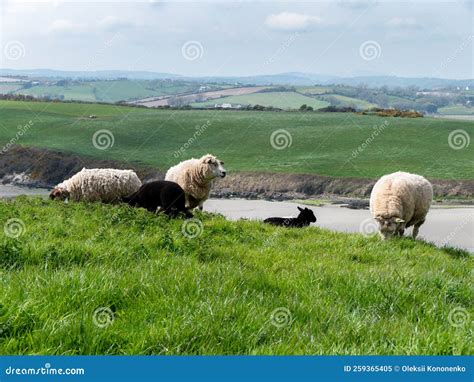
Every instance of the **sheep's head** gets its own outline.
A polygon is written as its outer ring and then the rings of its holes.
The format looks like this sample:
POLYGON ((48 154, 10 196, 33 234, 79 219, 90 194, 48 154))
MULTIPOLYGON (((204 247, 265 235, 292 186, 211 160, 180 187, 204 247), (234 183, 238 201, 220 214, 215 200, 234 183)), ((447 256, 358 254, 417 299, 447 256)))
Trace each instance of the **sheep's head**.
POLYGON ((298 214, 298 219, 308 222, 313 223, 317 221, 316 217, 315 217, 314 213, 311 209, 307 208, 302 209, 304 208, 297 207, 300 212, 299 216, 298 214))
POLYGON ((213 179, 219 177, 224 178, 226 175, 226 171, 223 166, 224 162, 218 159, 214 155, 208 154, 199 159, 204 169, 204 176, 208 179, 213 179))
POLYGON ((378 216, 374 218, 379 223, 379 232, 381 237, 385 240, 390 238, 394 236, 398 231, 401 226, 405 224, 404 220, 398 217, 393 217, 395 216, 389 217, 378 216))
POLYGON ((69 191, 66 190, 62 188, 56 187, 51 191, 50 195, 49 195, 52 200, 60 200, 65 201, 63 200, 69 199, 70 195, 69 191))

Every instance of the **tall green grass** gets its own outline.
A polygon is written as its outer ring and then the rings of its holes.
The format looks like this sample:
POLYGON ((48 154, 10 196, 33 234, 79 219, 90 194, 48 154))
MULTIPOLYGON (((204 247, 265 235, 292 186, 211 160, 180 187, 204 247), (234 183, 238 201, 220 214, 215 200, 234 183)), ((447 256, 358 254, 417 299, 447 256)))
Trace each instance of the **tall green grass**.
POLYGON ((57 203, 37 198, 21 197, 14 201, 0 201, 0 216, 4 229, 0 230, 0 354, 444 354, 472 354, 473 330, 468 317, 461 326, 458 315, 472 317, 472 257, 460 250, 439 249, 429 244, 407 238, 384 242, 375 237, 337 233, 313 227, 302 229, 280 229, 257 222, 243 221, 231 222, 218 215, 197 214, 196 221, 172 220, 125 206, 79 203, 57 203))

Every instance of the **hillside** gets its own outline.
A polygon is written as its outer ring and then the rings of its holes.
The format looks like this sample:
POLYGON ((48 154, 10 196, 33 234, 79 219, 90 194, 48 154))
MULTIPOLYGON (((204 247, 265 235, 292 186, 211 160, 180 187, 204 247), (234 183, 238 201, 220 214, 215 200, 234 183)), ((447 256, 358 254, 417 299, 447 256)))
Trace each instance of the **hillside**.
POLYGON ((159 110, 90 104, 0 101, 0 145, 13 144, 39 147, 68 152, 100 159, 108 159, 166 169, 184 159, 210 152, 221 157, 230 173, 240 171, 261 171, 277 173, 300 173, 324 175, 336 177, 376 178, 386 173, 402 169, 436 179, 474 179, 474 160, 472 154, 472 144, 456 150, 450 145, 449 134, 460 129, 463 135, 472 136, 474 129, 472 122, 426 118, 387 118, 349 113, 217 111, 193 110, 159 110), (97 148, 93 143, 93 136, 97 133, 107 139, 97 148), (31 119, 32 125, 24 135, 16 136, 19 126, 26 126, 31 119), (92 113, 97 119, 88 118, 92 113), (201 133, 196 135, 197 128, 201 133))
POLYGON ((21 94, 44 98, 84 101, 91 102, 106 102, 113 103, 119 101, 137 100, 143 98, 177 94, 195 91, 200 87, 196 84, 176 81, 159 81, 129 80, 124 79, 120 80, 96 81, 86 81, 67 83, 63 86, 53 85, 37 85, 27 88, 15 90, 14 94, 21 94))
POLYGON ((0 262, 0 349, 1 354, 286 354, 469 354, 471 337, 469 325, 459 325, 458 318, 473 313, 470 286, 473 261, 464 251, 438 248, 409 238, 383 242, 376 237, 336 233, 313 227, 302 229, 280 229, 250 221, 229 222, 222 217, 199 213, 192 222, 157 217, 144 210, 121 206, 76 203, 64 204, 38 198, 19 197, 16 201, 0 201, 0 215, 5 229, 0 230, 1 257, 0 262))
POLYGON ((295 92, 264 92, 260 93, 226 97, 192 104, 191 105, 195 107, 200 107, 213 106, 216 104, 223 104, 225 103, 244 106, 249 105, 253 105, 270 106, 283 109, 298 109, 301 105, 305 104, 314 108, 317 109, 329 106, 329 102, 322 101, 299 94, 295 92))

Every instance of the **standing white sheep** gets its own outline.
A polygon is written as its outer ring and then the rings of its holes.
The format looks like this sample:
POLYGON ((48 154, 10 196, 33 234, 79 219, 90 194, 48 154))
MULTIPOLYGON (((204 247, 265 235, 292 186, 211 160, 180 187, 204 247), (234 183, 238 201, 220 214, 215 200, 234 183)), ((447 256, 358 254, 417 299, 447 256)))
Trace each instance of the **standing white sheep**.
POLYGON ((379 225, 379 233, 383 239, 387 239, 395 235, 403 235, 405 228, 414 226, 412 234, 414 239, 418 234, 419 228, 424 222, 432 201, 433 195, 433 191, 431 183, 422 176, 405 172, 396 172, 382 177, 376 182, 371 193, 370 200, 370 210, 372 215, 377 221, 379 225))
POLYGON ((186 207, 192 209, 198 206, 202 209, 204 201, 208 199, 211 187, 216 177, 226 177, 226 171, 223 165, 224 163, 211 154, 207 154, 199 159, 192 159, 184 161, 175 166, 171 167, 166 173, 165 180, 176 182, 183 188, 186 198, 186 207))
POLYGON ((132 170, 104 169, 87 169, 83 168, 82 170, 66 180, 55 186, 50 195, 50 199, 55 199, 64 200, 69 199, 73 201, 87 201, 92 202, 99 201, 109 203, 114 203, 120 201, 122 197, 127 196, 137 191, 141 187, 141 182, 136 173, 132 170))

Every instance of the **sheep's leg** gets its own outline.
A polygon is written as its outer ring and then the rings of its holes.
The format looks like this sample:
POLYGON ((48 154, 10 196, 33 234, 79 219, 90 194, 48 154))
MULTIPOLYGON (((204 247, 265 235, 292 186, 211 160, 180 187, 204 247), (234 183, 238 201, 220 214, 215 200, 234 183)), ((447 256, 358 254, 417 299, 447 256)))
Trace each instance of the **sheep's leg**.
POLYGON ((417 235, 418 235, 420 226, 425 222, 423 221, 418 223, 417 223, 414 225, 412 235, 413 239, 416 239, 417 235))

